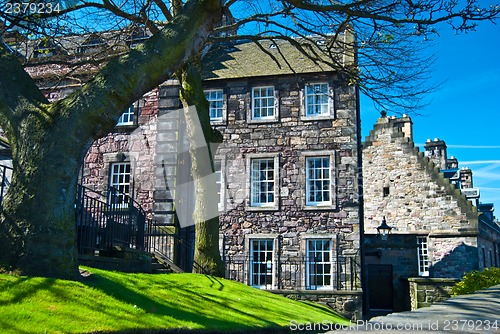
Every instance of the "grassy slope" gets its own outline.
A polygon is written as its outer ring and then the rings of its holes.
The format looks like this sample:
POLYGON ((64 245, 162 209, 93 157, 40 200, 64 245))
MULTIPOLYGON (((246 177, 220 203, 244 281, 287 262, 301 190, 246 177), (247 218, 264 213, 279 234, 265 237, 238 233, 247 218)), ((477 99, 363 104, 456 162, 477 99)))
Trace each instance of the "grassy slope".
POLYGON ((182 328, 216 330, 227 330, 288 326, 291 319, 300 322, 315 322, 330 321, 340 323, 347 322, 333 313, 323 308, 291 300, 235 282, 203 275, 189 274, 169 274, 163 275, 129 274, 87 268, 93 275, 79 282, 43 278, 19 277, 0 274, 0 333, 85 333, 97 331, 129 331, 135 329, 157 329, 182 328))

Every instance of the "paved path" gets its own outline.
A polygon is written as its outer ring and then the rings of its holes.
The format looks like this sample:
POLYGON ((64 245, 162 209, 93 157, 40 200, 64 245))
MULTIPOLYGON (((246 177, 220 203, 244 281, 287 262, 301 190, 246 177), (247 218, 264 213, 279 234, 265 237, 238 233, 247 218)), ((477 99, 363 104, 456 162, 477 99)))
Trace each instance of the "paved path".
MULTIPOLYGON (((446 301, 424 308, 417 310, 390 314, 386 316, 375 317, 353 329, 359 331, 378 333, 490 333, 500 333, 500 285, 498 285, 469 295, 453 297, 446 301)), ((338 331, 330 333, 338 333, 338 331)))

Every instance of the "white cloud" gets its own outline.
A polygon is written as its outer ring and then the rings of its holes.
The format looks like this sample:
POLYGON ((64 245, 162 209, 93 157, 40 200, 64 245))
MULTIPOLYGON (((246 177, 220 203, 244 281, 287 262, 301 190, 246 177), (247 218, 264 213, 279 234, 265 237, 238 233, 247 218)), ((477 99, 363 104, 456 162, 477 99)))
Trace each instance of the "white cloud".
POLYGON ((472 165, 489 164, 498 165, 499 168, 500 166, 500 160, 472 160, 470 161, 459 161, 461 165, 467 164, 468 165, 472 165))

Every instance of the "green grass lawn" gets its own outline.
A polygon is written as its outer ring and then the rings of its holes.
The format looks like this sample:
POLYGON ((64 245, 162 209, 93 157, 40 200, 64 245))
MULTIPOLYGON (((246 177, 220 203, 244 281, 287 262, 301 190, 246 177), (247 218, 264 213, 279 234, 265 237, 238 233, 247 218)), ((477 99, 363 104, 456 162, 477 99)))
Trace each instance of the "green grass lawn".
POLYGON ((228 280, 197 274, 132 274, 106 271, 90 268, 84 268, 93 274, 79 282, 35 277, 23 277, 0 274, 0 333, 45 333, 146 332, 150 333, 162 329, 176 329, 181 328, 223 332, 260 328, 288 327, 291 320, 303 323, 329 321, 348 324, 346 320, 325 308, 295 301, 228 280))

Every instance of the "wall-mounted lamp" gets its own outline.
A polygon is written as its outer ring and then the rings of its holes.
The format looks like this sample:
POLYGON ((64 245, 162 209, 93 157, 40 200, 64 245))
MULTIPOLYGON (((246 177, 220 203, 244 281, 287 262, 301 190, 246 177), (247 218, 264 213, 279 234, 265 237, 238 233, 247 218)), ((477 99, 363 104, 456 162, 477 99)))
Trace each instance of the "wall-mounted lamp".
POLYGON ((382 240, 387 240, 388 236, 393 228, 388 225, 387 224, 385 217, 384 215, 381 225, 376 228, 379 235, 381 235, 382 240))

